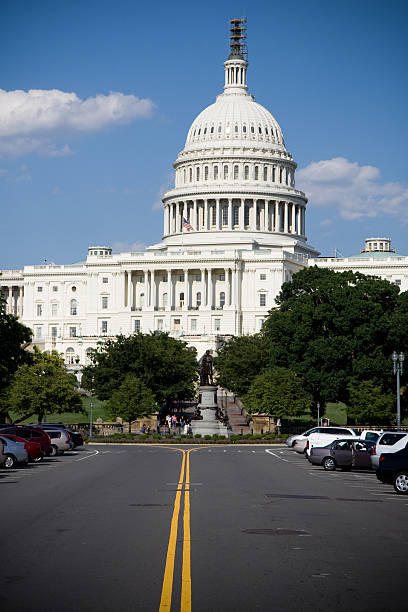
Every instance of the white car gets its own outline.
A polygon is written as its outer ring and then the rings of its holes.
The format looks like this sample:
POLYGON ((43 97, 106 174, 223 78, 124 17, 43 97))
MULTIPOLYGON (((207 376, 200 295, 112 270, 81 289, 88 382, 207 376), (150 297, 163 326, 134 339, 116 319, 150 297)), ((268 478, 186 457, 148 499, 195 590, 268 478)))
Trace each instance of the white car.
POLYGON ((352 429, 344 427, 331 427, 324 426, 312 428, 301 435, 296 437, 292 446, 297 453, 304 453, 306 449, 307 443, 312 438, 318 440, 322 439, 322 444, 313 444, 324 446, 329 443, 334 439, 346 437, 350 435, 355 436, 357 435, 352 429), (327 438, 327 443, 323 441, 326 440, 326 436, 331 436, 331 439, 327 438))
POLYGON ((408 432, 404 431, 394 431, 392 432, 384 432, 377 441, 375 446, 371 455, 371 462, 373 469, 378 469, 380 455, 386 453, 394 453, 408 446, 408 432))

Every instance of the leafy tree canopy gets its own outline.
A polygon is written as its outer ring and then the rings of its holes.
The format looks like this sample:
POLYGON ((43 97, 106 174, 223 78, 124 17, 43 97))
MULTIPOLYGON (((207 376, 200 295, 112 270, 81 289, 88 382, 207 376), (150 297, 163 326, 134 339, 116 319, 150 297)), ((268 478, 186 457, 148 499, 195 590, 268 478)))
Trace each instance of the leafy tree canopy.
POLYGON ((255 377, 248 392, 243 398, 244 404, 249 413, 265 413, 277 417, 284 418, 290 418, 304 414, 310 409, 312 398, 310 394, 304 390, 303 382, 293 371, 281 367, 277 367, 272 370, 267 371, 255 377))
POLYGON ((63 361, 55 351, 48 353, 35 349, 33 356, 33 363, 20 366, 14 376, 8 392, 9 409, 19 415, 18 422, 36 415, 41 422, 47 414, 69 412, 83 412, 83 407, 80 397, 75 388, 76 377, 67 373, 63 361))
POLYGON ((400 294, 397 286, 385 280, 349 271, 339 273, 314 266, 301 271, 295 275, 290 283, 285 283, 277 300, 280 308, 272 311, 264 324, 264 332, 271 345, 271 366, 277 365, 291 368, 303 378, 307 390, 313 395, 314 405, 319 401, 323 407, 327 401, 342 401, 349 404, 351 383, 355 385, 364 380, 371 380, 386 393, 394 387, 390 355, 394 349, 407 351, 408 345, 408 299, 404 294, 400 294))
POLYGON ((10 314, 6 314, 6 304, 4 298, 0 295, 0 392, 4 390, 9 384, 12 376, 19 366, 23 364, 31 362, 31 354, 25 350, 25 344, 30 342, 31 338, 31 330, 19 322, 16 316, 10 314))
POLYGON ((214 368, 216 371, 216 381, 220 386, 233 392, 242 397, 248 391, 255 376, 262 372, 268 364, 268 344, 263 334, 257 334, 248 336, 234 337, 226 343, 218 350, 218 354, 214 359, 214 368))
POLYGON ((127 374, 125 378, 118 389, 114 390, 110 399, 107 405, 110 414, 114 419, 118 416, 129 422, 129 434, 131 431, 131 421, 146 415, 150 414, 157 409, 154 395, 146 386, 141 379, 132 374, 127 374))
POLYGON ((361 381, 358 385, 350 385, 349 391, 350 399, 350 403, 347 409, 347 416, 360 424, 375 425, 386 425, 395 421, 395 414, 396 406, 395 395, 391 393, 383 393, 381 387, 377 386, 373 381, 361 381))
POLYGON ((110 399, 114 391, 120 387, 127 374, 132 374, 143 381, 146 387, 152 391, 156 401, 160 404, 176 399, 186 399, 193 398, 195 391, 194 384, 197 378, 197 363, 195 350, 187 347, 185 342, 172 338, 166 333, 138 334, 126 337, 121 334, 115 341, 109 340, 100 347, 92 352, 91 358, 94 363, 83 370, 82 384, 85 388, 94 390, 100 399, 110 399))

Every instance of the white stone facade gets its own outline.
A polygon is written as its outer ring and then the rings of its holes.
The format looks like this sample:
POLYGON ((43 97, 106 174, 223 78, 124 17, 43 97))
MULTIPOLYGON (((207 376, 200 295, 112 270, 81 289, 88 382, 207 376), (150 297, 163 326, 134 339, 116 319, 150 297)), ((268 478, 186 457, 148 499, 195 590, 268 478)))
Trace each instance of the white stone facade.
POLYGON ((164 230, 162 241, 141 252, 112 254, 110 247, 89 247, 86 261, 81 264, 25 266, 23 270, 4 270, 0 279, 0 285, 7 302, 8 312, 14 313, 33 330, 35 344, 46 350, 55 349, 63 355, 70 369, 79 371, 87 362, 87 351, 103 339, 137 332, 166 331, 196 347, 200 357, 207 349, 216 349, 226 337, 258 332, 284 282, 290 280, 293 274, 311 264, 338 270, 351 269, 381 276, 398 283, 403 290, 408 288, 408 257, 394 255, 385 239, 371 239, 370 247, 382 241, 381 253, 367 252, 356 258, 318 258, 318 253, 307 244, 305 223, 307 199, 304 193, 295 188, 295 163, 286 149, 280 127, 271 114, 247 93, 246 78, 248 63, 233 44, 231 54, 225 65, 225 87, 214 103, 199 114, 188 131, 186 142, 175 163, 175 186, 163 196, 164 230))

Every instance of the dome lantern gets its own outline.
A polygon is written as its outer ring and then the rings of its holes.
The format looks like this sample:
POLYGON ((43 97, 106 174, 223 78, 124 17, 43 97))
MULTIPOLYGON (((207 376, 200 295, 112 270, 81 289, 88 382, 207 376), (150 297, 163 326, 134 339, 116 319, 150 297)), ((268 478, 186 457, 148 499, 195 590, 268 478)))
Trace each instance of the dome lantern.
POLYGON ((224 64, 225 70, 225 78, 224 93, 247 93, 246 75, 248 64, 246 57, 247 53, 245 41, 246 23, 245 17, 240 19, 234 19, 230 20, 230 54, 227 60, 224 64))

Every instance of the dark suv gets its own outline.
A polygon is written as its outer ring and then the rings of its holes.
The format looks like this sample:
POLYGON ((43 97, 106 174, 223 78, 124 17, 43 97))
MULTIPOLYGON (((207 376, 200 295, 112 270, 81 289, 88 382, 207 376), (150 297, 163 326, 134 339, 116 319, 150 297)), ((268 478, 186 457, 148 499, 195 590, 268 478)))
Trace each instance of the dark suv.
POLYGON ((376 471, 377 478, 384 483, 393 484, 395 491, 399 494, 408 494, 408 448, 406 447, 394 453, 384 453, 380 455, 378 468, 376 471))

